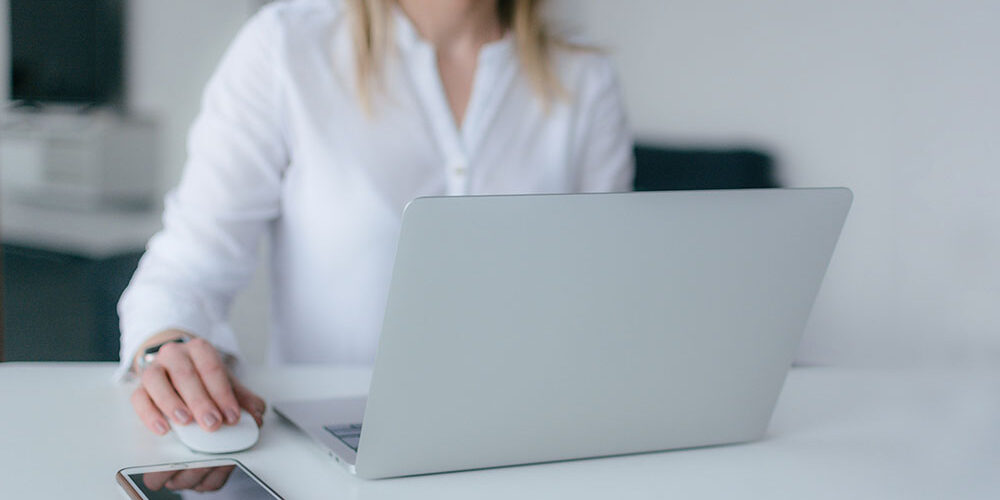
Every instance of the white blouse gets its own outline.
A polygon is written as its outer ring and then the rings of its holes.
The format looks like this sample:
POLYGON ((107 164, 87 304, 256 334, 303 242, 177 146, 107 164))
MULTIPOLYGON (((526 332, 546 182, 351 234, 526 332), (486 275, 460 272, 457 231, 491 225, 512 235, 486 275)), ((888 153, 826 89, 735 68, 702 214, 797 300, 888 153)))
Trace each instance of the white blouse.
POLYGON ((187 163, 180 184, 166 198, 162 230, 153 237, 119 306, 122 333, 120 377, 124 376, 139 346, 152 334, 174 327, 206 338, 222 351, 239 356, 238 344, 226 318, 234 296, 254 275, 259 237, 269 237, 272 323, 270 361, 372 363, 380 330, 403 207, 415 197, 431 195, 629 191, 633 175, 632 145, 615 74, 606 57, 594 52, 560 50, 554 55, 556 71, 570 95, 544 109, 519 66, 511 36, 481 48, 469 103, 460 128, 455 125, 437 70, 435 52, 400 11, 394 13, 396 54, 389 60, 371 116, 362 109, 355 89, 352 41, 345 7, 331 0, 296 0, 268 5, 240 31, 205 90, 201 111, 189 134, 187 163))

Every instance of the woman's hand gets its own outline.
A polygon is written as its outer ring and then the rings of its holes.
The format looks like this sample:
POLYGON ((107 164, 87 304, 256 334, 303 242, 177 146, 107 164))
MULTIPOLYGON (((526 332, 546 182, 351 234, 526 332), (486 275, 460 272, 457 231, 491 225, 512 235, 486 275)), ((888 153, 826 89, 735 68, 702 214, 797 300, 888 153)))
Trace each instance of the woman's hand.
MULTIPOLYGON (((265 402, 232 377, 218 352, 212 344, 198 337, 192 337, 189 341, 182 343, 167 343, 160 348, 153 362, 139 373, 140 385, 132 394, 131 401, 134 409, 146 426, 156 434, 163 435, 169 430, 166 418, 179 425, 185 425, 195 420, 206 431, 215 431, 223 424, 235 424, 239 419, 241 407, 247 410, 254 418, 258 426, 262 426, 262 416, 266 407, 265 402)), ((158 334, 146 342, 140 353, 148 346, 184 336, 184 332, 173 330, 158 334)))

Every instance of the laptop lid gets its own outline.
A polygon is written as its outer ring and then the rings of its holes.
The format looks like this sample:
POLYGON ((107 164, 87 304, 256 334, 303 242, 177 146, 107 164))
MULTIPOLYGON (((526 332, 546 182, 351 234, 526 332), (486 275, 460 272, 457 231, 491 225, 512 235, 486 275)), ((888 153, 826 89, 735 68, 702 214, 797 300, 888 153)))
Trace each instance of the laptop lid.
POLYGON ((853 197, 848 189, 834 188, 419 198, 405 210, 385 317, 356 462, 358 476, 374 478, 702 446, 755 440, 764 433, 853 197))

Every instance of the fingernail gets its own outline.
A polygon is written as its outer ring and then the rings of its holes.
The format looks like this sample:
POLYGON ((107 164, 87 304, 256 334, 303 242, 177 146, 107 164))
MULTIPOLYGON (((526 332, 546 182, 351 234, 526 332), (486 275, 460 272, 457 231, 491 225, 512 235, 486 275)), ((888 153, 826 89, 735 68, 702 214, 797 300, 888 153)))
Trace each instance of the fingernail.
POLYGON ((166 433, 167 431, 166 425, 161 421, 156 421, 154 424, 154 428, 157 433, 162 435, 166 433))
POLYGON ((163 485, 167 488, 172 490, 176 488, 176 484, 173 480, 169 480, 163 485))
POLYGON ((218 421, 219 420, 217 416, 213 413, 209 413, 203 417, 203 420, 206 426, 211 427, 215 425, 218 421))
POLYGON ((240 417, 239 413, 235 410, 231 409, 226 409, 226 418, 229 424, 233 424, 237 423, 240 417))
POLYGON ((186 424, 190 422, 191 416, 185 409, 177 408, 174 413, 175 416, 181 423, 186 424))

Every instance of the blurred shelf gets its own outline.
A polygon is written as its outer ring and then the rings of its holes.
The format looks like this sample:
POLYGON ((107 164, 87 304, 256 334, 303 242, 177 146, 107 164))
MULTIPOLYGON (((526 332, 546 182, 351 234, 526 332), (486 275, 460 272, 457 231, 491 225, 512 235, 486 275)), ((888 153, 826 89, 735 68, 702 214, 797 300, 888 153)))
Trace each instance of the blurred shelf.
POLYGON ((0 207, 0 238, 4 244, 8 244, 96 259, 108 258, 112 256, 142 251, 150 238, 161 227, 160 212, 151 210, 143 211, 90 211, 34 206, 12 201, 4 201, 0 207))

